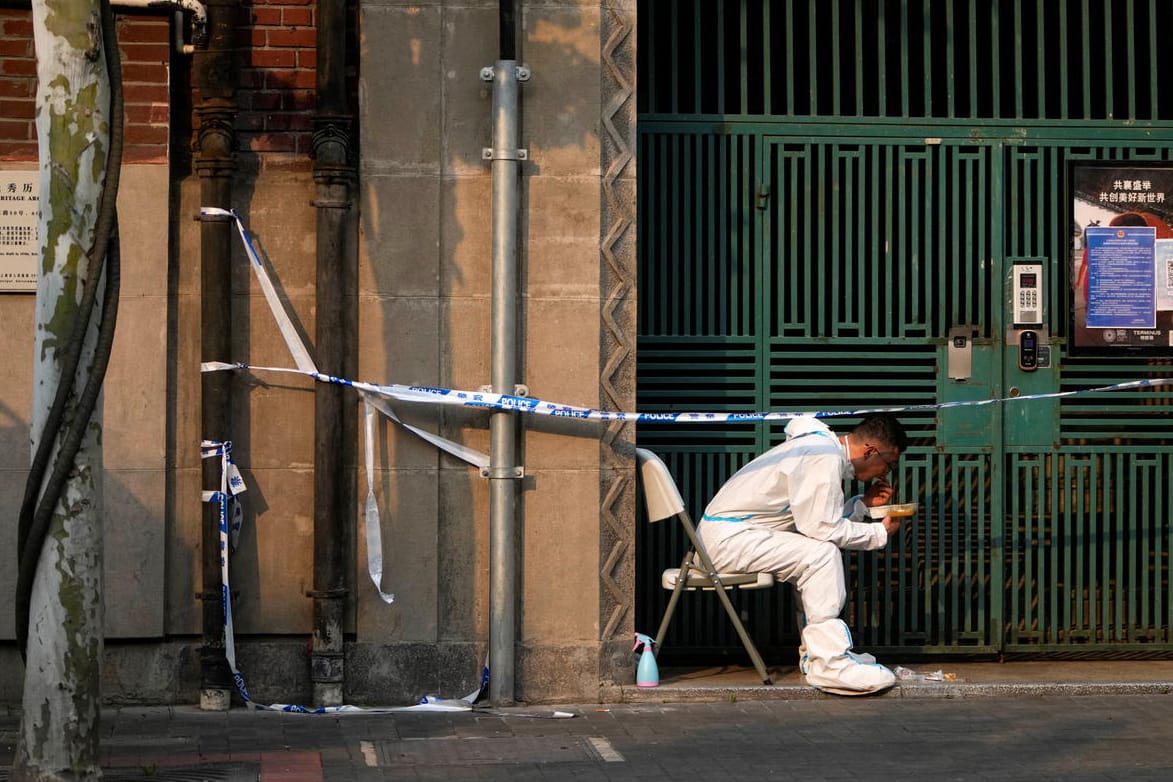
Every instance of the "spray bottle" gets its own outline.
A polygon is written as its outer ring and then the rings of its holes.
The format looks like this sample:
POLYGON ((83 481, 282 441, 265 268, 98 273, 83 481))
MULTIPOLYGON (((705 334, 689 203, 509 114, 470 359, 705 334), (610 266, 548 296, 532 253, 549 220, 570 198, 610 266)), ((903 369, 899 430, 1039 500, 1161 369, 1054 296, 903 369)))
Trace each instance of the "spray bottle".
POLYGON ((635 640, 633 652, 642 648, 636 672, 636 685, 640 687, 657 687, 659 683, 659 673, 654 652, 655 639, 638 632, 634 634, 635 640))

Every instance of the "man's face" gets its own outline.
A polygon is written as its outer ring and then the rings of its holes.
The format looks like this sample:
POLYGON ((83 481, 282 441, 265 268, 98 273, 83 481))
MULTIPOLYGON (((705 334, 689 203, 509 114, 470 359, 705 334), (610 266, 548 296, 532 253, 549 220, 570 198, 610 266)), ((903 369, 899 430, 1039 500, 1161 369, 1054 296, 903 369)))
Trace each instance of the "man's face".
POLYGON ((863 454, 854 461, 853 465, 856 478, 862 481, 870 481, 886 475, 896 468, 900 455, 898 450, 885 445, 865 443, 863 454))

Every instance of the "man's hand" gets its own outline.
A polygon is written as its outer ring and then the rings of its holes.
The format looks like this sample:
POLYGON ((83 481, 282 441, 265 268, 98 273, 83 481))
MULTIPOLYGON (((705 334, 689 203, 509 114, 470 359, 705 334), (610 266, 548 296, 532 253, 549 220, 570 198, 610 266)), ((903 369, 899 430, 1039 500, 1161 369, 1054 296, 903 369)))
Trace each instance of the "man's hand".
POLYGON ((889 539, 892 539, 899 530, 901 525, 900 519, 890 516, 886 516, 881 522, 887 532, 889 539))
POLYGON ((895 491, 885 478, 879 478, 870 484, 865 491, 863 497, 863 502, 869 507, 873 507, 888 504, 893 496, 895 491))

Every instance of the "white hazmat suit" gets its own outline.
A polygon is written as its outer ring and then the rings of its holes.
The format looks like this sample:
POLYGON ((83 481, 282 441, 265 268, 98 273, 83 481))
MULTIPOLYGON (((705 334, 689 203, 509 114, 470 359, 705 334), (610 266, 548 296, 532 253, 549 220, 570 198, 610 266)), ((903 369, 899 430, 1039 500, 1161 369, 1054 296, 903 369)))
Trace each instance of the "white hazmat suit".
POLYGON ((841 549, 872 550, 885 547, 889 535, 882 524, 867 521, 867 508, 859 497, 844 502, 843 481, 855 475, 847 453, 837 436, 817 418, 802 417, 791 420, 785 429, 787 440, 748 463, 728 480, 708 504, 698 532, 717 569, 742 572, 772 572, 777 579, 793 584, 798 590, 806 620, 802 633, 801 667, 810 685, 832 692, 854 694, 876 692, 894 685, 895 675, 868 655, 853 653, 850 631, 839 617, 845 603, 846 591, 841 549))

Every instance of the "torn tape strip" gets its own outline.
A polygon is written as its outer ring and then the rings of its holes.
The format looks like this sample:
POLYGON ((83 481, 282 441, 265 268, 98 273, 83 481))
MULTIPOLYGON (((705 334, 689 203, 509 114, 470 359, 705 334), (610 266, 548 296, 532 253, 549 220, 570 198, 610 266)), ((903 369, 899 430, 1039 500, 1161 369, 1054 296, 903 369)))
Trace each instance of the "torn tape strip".
POLYGON ((231 498, 230 442, 203 441, 202 446, 204 459, 221 455, 221 471, 219 491, 204 491, 201 498, 206 502, 216 502, 219 512, 219 535, 222 612, 225 640, 225 657, 238 693, 248 707, 259 710, 312 714, 337 713, 373 713, 415 711, 469 711, 488 685, 489 672, 487 664, 483 666, 477 689, 457 700, 426 696, 417 704, 400 707, 361 707, 350 705, 319 707, 309 707, 293 704, 261 704, 254 701, 249 693, 245 679, 237 664, 230 584, 228 543, 229 533, 229 505, 231 498))
POLYGON ((394 595, 383 591, 382 586, 382 553, 381 522, 375 489, 373 447, 375 432, 374 421, 377 409, 367 399, 364 416, 366 446, 365 453, 365 467, 368 491, 364 511, 364 525, 368 564, 368 573, 381 599, 390 605, 394 600, 394 595))
POLYGON ((365 468, 367 480, 367 495, 364 508, 364 523, 369 575, 383 601, 391 604, 394 600, 394 595, 383 591, 382 586, 383 575, 382 560, 381 518, 375 486, 374 445, 376 439, 375 418, 377 413, 382 413, 394 422, 441 449, 475 466, 486 468, 490 462, 488 455, 445 439, 403 422, 383 399, 368 392, 360 391, 364 402, 365 446, 365 468))
MULTIPOLYGON (((299 371, 311 376, 317 376, 317 369, 289 314, 280 299, 248 231, 235 211, 209 207, 201 209, 201 216, 229 217, 234 222, 242 241, 252 269, 262 290, 276 324, 299 371)), ((368 572, 382 600, 391 603, 395 596, 382 590, 381 518, 373 488, 373 437, 366 437, 366 462, 368 466, 368 495, 364 515, 364 520, 368 546, 368 572)), ((488 457, 451 441, 402 422, 384 400, 374 398, 373 404, 396 423, 436 446, 478 467, 488 465, 488 457)), ((234 519, 232 544, 234 548, 241 514, 237 503, 233 511, 234 519)), ((208 371, 208 365, 204 365, 204 371, 208 371)))
POLYGON ((307 348, 300 338, 290 318, 286 316, 279 298, 248 232, 237 214, 233 211, 210 207, 205 207, 200 210, 201 216, 223 216, 232 218, 236 226, 253 269, 267 301, 298 369, 309 372, 316 372, 316 366, 310 356, 307 348))
POLYGON ((382 397, 360 389, 362 395, 367 405, 372 406, 398 425, 412 432, 421 438, 437 447, 471 465, 486 469, 491 464, 489 455, 438 436, 402 421, 382 397))
MULTIPOLYGON (((243 506, 239 496, 247 489, 239 469, 231 457, 232 444, 230 441, 220 442, 206 440, 201 442, 201 458, 211 458, 219 456, 221 460, 222 485, 220 489, 228 498, 228 510, 231 520, 229 527, 229 545, 234 551, 237 546, 243 522, 243 506)), ((207 502, 212 501, 212 492, 204 492, 203 500, 207 502)))

